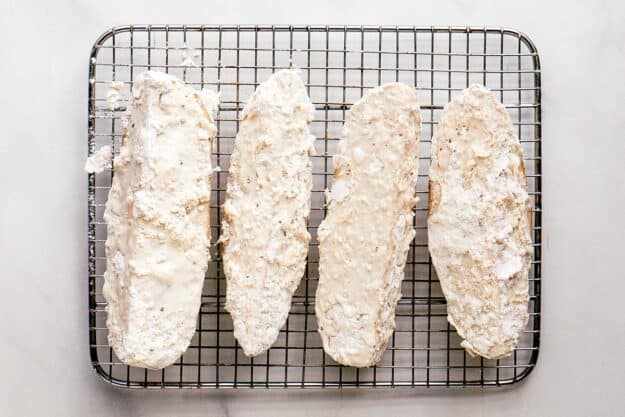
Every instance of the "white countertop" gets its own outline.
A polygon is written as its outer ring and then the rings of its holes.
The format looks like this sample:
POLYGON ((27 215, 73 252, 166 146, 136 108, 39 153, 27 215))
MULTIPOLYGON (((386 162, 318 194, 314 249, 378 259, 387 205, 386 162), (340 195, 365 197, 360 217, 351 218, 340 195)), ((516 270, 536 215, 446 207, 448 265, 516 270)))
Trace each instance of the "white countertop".
POLYGON ((0 324, 2 331, 0 338, 0 406, 5 415, 42 416, 342 416, 623 416, 625 324, 625 274, 623 266, 625 243, 625 115, 623 108, 625 93, 625 4, 621 1, 590 2, 548 1, 469 1, 437 2, 397 1, 308 2, 280 1, 86 1, 33 1, 3 0, 0 4, 0 78, 3 82, 1 106, 0 181, 3 197, 0 206, 0 324), (541 55, 543 95, 544 248, 542 330, 539 364, 526 381, 509 389, 456 389, 288 391, 128 391, 107 386, 92 370, 87 352, 86 175, 82 170, 86 149, 88 55, 93 41, 110 26, 129 23, 292 23, 511 26, 532 37, 541 55))

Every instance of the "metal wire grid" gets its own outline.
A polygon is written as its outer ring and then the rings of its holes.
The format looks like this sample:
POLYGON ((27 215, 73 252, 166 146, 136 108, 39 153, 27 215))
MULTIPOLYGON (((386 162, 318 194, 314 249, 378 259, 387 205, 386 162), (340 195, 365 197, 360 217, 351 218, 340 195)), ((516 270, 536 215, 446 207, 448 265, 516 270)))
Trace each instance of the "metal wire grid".
POLYGON ((106 143, 118 152, 122 118, 133 81, 141 71, 151 69, 174 73, 196 88, 210 88, 221 91, 221 104, 217 120, 218 133, 212 157, 222 170, 214 176, 211 215, 213 240, 218 240, 221 217, 218 208, 223 202, 230 155, 243 104, 258 84, 276 70, 294 64, 300 68, 316 110, 311 132, 317 137, 311 212, 309 227, 312 237, 305 276, 294 297, 290 315, 274 346, 265 354, 253 359, 246 358, 233 339, 231 318, 224 310, 225 283, 219 251, 214 247, 206 278, 197 330, 190 347, 176 364, 157 372, 123 365, 108 346, 105 322, 106 303, 102 296, 106 230, 102 217, 113 173, 112 169, 88 178, 89 266, 89 340, 93 366, 103 378, 113 384, 128 387, 347 387, 362 386, 385 387, 495 385, 513 384, 525 378, 537 363, 540 329, 541 243, 541 116, 539 56, 531 41, 520 32, 511 29, 450 27, 238 26, 120 26, 101 35, 92 49, 89 73, 89 154, 106 143), (446 320, 445 300, 427 251, 427 177, 431 136, 444 105, 470 83, 482 83, 496 93, 509 111, 524 151, 528 185, 533 204, 534 257, 530 274, 530 319, 519 346, 510 358, 495 361, 472 358, 459 346, 460 339, 446 320), (417 86, 422 107, 422 142, 415 226, 417 233, 409 252, 401 299, 397 309, 397 328, 379 365, 366 369, 345 368, 324 355, 313 312, 318 272, 317 227, 325 215, 323 190, 331 185, 332 161, 346 111, 367 89, 394 80, 417 86), (115 109, 109 109, 105 95, 112 81, 123 81, 123 98, 115 109), (198 67, 182 66, 182 55, 192 56, 198 67))

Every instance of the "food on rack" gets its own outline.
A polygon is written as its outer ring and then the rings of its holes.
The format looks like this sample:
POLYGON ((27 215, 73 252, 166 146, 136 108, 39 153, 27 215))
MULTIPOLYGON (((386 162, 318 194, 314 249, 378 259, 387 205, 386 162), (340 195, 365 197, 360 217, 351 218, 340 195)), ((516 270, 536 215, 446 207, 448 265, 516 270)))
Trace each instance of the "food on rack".
POLYGON ((505 108, 487 88, 473 84, 446 105, 432 144, 432 161, 430 171, 430 211, 428 223, 429 250, 447 301, 448 319, 463 340, 461 344, 471 355, 479 355, 488 359, 498 359, 509 355, 516 346, 528 320, 528 274, 532 253, 531 234, 531 207, 527 189, 521 145, 514 134, 510 118, 505 108))
POLYGON ((100 173, 104 171, 107 167, 110 167, 110 163, 112 156, 112 148, 108 145, 104 145, 87 158, 84 168, 87 173, 100 173))
POLYGON ((225 203, 223 209, 222 233, 224 270, 227 280, 226 310, 230 312, 234 326, 234 335, 247 356, 256 356, 267 350, 274 342, 287 318, 293 294, 303 276, 310 237, 307 230, 312 182, 312 164, 311 157, 314 153, 314 136, 310 134, 309 126, 314 114, 314 108, 296 68, 278 71, 259 86, 243 109, 241 122, 230 163, 225 203))
POLYGON ((198 65, 195 61, 196 58, 200 57, 201 52, 192 48, 188 46, 184 47, 181 52, 181 66, 191 68, 198 67, 198 65))
POLYGON ((123 86, 123 82, 119 81, 112 81, 106 95, 108 105, 110 110, 114 110, 117 108, 117 104, 121 97, 123 86))
POLYGON ((159 369, 171 364, 186 350, 195 331, 210 244, 209 205, 211 186, 211 149, 216 130, 212 114, 218 102, 218 95, 208 91, 200 93, 172 75, 148 70, 137 77, 132 90, 132 100, 127 109, 119 155, 114 160, 115 172, 104 215, 108 235, 106 244, 107 266, 104 276, 103 294, 108 303, 107 325, 109 330, 108 339, 118 358, 126 364, 153 369, 159 369))
POLYGON ((418 174, 419 141, 421 118, 416 89, 403 84, 391 82, 368 92, 347 114, 337 154, 334 158, 334 172, 332 190, 327 196, 328 212, 318 231, 320 246, 319 284, 316 295, 316 313, 325 352, 341 364, 359 367, 371 366, 378 362, 395 327, 395 309, 399 299, 409 245, 415 234, 413 227, 413 209, 417 201, 415 193, 418 174))

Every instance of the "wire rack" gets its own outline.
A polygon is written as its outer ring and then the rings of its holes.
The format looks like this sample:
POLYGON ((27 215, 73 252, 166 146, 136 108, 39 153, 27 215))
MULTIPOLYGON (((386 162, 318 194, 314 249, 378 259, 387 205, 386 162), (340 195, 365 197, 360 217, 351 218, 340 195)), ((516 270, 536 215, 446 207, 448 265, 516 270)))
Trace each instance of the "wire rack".
POLYGON ((222 169, 214 177, 211 209, 212 239, 218 240, 221 220, 219 206, 223 204, 228 167, 243 104, 258 85, 277 69, 298 65, 317 111, 311 129, 317 140, 309 231, 312 236, 305 275, 294 296, 290 316, 271 350, 253 359, 245 357, 233 337, 231 317, 224 309, 225 279, 219 252, 214 245, 204 287, 197 330, 186 353, 174 364, 159 372, 126 366, 115 356, 107 342, 106 303, 102 295, 106 231, 103 213, 114 170, 88 176, 89 345, 93 366, 102 377, 114 385, 130 387, 220 388, 253 387, 349 387, 484 386, 513 384, 525 378, 537 364, 540 330, 541 246, 541 101, 539 56, 531 41, 519 31, 499 28, 427 27, 137 25, 112 28, 100 37, 92 49, 89 70, 88 133, 89 154, 108 143, 117 154, 122 131, 121 122, 133 80, 147 68, 175 74, 194 87, 221 91, 221 104, 216 121, 218 129, 212 161, 222 169), (432 133, 445 104, 470 83, 482 83, 491 89, 506 106, 523 147, 530 196, 532 200, 534 256, 530 273, 529 323, 512 357, 496 361, 470 357, 460 346, 460 338, 446 320, 446 304, 427 249, 427 177, 432 133), (317 227, 325 215, 323 191, 331 185, 332 160, 347 109, 368 89, 393 80, 416 86, 422 106, 421 154, 417 192, 420 198, 413 223, 417 232, 409 252, 396 319, 397 327, 379 365, 365 369, 342 367, 324 354, 314 314, 315 293, 318 277, 317 227), (105 95, 112 81, 123 82, 122 98, 112 111, 109 107, 105 95), (191 56, 197 66, 182 65, 184 55, 191 56))

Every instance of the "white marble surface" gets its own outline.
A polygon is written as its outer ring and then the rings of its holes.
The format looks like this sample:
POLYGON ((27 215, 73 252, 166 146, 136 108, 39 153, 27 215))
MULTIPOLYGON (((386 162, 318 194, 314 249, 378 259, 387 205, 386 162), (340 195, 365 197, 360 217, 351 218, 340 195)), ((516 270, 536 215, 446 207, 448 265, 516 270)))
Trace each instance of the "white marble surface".
POLYGON ((557 1, 456 1, 452 2, 374 1, 244 1, 33 1, 1 0, 0 5, 0 77, 2 81, 0 159, 0 272, 0 329, 0 408, 6 416, 51 416, 377 416, 422 415, 433 416, 623 416, 625 321, 623 250, 625 246, 625 163, 625 115, 623 108, 625 93, 625 7, 623 1, 583 2, 557 1), (130 391, 115 389, 100 381, 90 367, 87 350, 86 293, 86 177, 81 168, 86 152, 87 63, 90 46, 100 33, 112 25, 128 23, 286 23, 491 25, 516 27, 530 35, 541 53, 543 72, 544 239, 543 330, 539 363, 534 373, 521 385, 503 390, 249 391, 226 392, 130 391))

